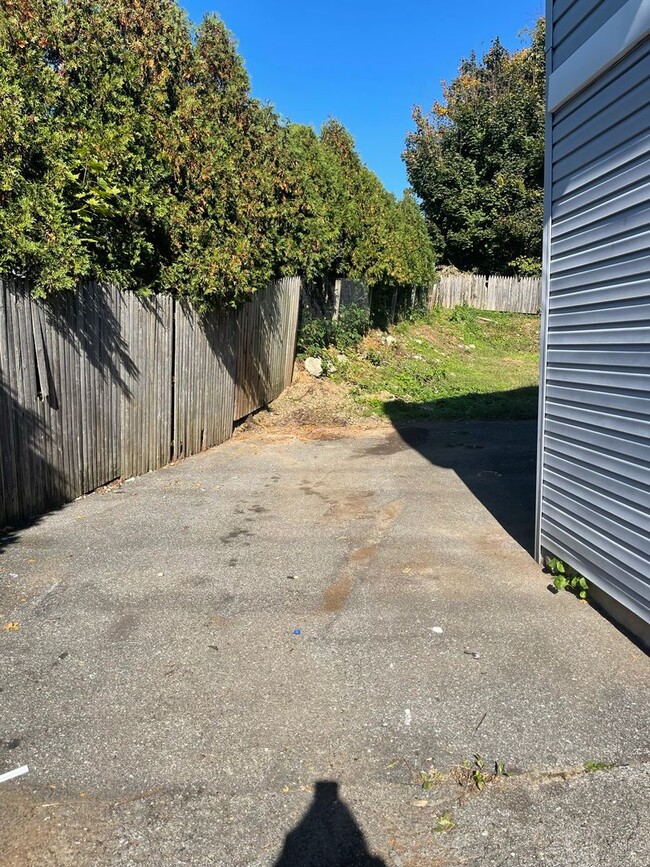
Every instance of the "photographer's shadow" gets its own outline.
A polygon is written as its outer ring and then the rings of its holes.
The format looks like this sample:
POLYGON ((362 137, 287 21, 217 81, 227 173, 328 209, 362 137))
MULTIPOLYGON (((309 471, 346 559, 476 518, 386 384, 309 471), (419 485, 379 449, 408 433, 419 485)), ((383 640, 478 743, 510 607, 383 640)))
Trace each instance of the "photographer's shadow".
POLYGON ((387 867, 383 860, 372 855, 368 849, 364 836, 347 805, 339 798, 338 783, 331 781, 318 781, 315 785, 314 798, 307 812, 297 826, 287 835, 283 849, 274 867, 387 867))

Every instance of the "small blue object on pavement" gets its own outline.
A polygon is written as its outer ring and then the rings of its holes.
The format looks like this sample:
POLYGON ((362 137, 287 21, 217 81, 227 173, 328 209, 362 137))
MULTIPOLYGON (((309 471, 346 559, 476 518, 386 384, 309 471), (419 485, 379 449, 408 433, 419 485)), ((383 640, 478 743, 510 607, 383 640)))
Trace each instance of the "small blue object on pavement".
POLYGON ((301 634, 301 630, 299 629, 295 629, 293 633, 296 637, 297 636, 301 634))

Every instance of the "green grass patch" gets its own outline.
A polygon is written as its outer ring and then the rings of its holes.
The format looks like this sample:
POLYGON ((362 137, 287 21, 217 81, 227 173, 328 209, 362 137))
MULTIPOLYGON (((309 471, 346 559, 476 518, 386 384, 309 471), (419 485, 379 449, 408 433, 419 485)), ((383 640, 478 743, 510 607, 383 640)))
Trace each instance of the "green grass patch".
POLYGON ((539 317, 477 310, 459 306, 452 310, 438 309, 412 321, 401 322, 393 328, 389 338, 380 332, 371 332, 344 360, 334 352, 330 356, 336 368, 331 378, 346 385, 364 413, 387 417, 395 421, 443 419, 528 419, 536 417, 539 355, 539 317))

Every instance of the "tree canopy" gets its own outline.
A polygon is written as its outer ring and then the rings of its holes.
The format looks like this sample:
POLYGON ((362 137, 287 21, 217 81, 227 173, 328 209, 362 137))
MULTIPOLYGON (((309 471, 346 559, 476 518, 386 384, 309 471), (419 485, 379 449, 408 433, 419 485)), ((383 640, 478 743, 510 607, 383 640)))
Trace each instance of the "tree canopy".
POLYGON ((544 117, 545 85, 545 22, 541 18, 532 32, 529 46, 510 54, 497 38, 480 62, 474 54, 461 62, 459 75, 443 88, 444 100, 426 114, 419 108, 414 109, 415 130, 407 135, 404 157, 410 184, 421 200, 436 254, 443 261, 461 269, 500 274, 540 272, 543 213, 544 117))
POLYGON ((431 279, 435 259, 422 214, 411 197, 398 202, 359 158, 350 135, 337 121, 329 120, 319 135, 311 128, 282 121, 271 107, 253 98, 243 60, 222 20, 210 15, 194 30, 175 0, 3 0, 0 16, 0 272, 26 274, 39 296, 75 287, 82 278, 108 280, 126 289, 182 293, 200 305, 236 303, 275 277, 296 273, 315 283, 350 275, 371 284, 423 285, 431 279))

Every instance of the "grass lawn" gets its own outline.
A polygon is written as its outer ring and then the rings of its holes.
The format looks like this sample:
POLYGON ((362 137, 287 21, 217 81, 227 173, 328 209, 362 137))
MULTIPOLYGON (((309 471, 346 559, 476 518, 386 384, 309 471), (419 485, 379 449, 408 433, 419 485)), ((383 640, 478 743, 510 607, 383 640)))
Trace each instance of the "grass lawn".
POLYGON ((539 317, 519 314, 510 314, 459 307, 452 310, 437 309, 422 318, 400 323, 391 329, 391 337, 376 331, 371 332, 354 352, 344 357, 333 351, 330 356, 336 368, 330 378, 346 387, 364 414, 381 416, 396 421, 424 419, 528 419, 536 417, 539 350, 539 317))

